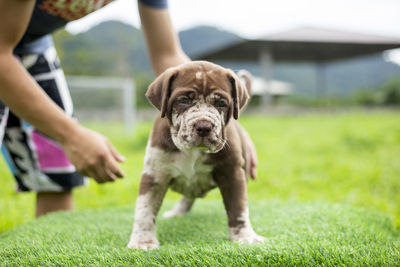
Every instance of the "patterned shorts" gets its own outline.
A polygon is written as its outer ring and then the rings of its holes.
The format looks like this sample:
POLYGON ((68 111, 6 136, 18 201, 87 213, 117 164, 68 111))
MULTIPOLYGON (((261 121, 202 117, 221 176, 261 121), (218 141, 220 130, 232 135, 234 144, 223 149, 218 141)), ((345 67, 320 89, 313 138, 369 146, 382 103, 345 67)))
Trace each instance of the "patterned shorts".
MULTIPOLYGON (((9 168, 16 180, 18 191, 51 192, 59 192, 68 190, 74 187, 85 184, 85 180, 83 176, 76 171, 74 166, 68 160, 60 145, 56 142, 38 131, 33 127, 19 118, 10 111, 4 104, 0 102, 0 141, 2 153, 9 168)), ((51 47, 43 54, 16 55, 31 75, 54 102, 64 110, 68 116, 72 116, 73 112, 72 102, 63 72, 59 64, 55 49, 51 47)))

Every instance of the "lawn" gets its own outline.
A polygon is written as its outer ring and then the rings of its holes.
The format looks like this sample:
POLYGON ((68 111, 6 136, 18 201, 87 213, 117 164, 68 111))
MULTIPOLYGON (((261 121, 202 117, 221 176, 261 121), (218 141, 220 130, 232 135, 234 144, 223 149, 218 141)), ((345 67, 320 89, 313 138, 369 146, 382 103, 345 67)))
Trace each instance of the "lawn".
MULTIPOLYGON (((400 264, 400 238, 389 219, 382 214, 346 205, 315 203, 257 201, 250 206, 253 224, 257 232, 268 237, 264 244, 253 246, 233 244, 227 240, 226 218, 222 204, 214 199, 197 202, 191 214, 181 218, 167 219, 158 218, 158 236, 162 245, 160 249, 148 252, 126 249, 132 221, 132 207, 124 207, 87 210, 79 212, 51 214, 0 235, 0 265, 13 266, 233 266, 263 266, 267 265, 290 266, 296 265, 305 266, 395 266, 400 264)), ((166 206, 173 204, 169 200, 166 206)))
MULTIPOLYGON (((290 259, 295 263, 319 263, 323 258, 332 259, 332 263, 348 263, 352 257, 365 260, 356 263, 362 265, 373 263, 374 254, 388 259, 387 264, 394 263, 400 256, 398 233, 400 225, 400 117, 398 112, 353 112, 348 113, 275 116, 243 116, 240 121, 250 133, 258 149, 259 163, 258 180, 249 182, 249 198, 254 210, 251 216, 255 222, 255 228, 269 238, 264 246, 252 249, 226 243, 225 218, 222 211, 218 213, 206 205, 220 205, 220 194, 216 189, 209 194, 203 204, 199 201, 199 207, 187 218, 180 218, 172 222, 160 221, 160 236, 165 235, 161 229, 170 229, 169 224, 177 225, 178 230, 171 226, 171 231, 178 231, 180 236, 163 237, 160 241, 167 244, 164 250, 150 253, 152 260, 168 263, 168 257, 175 255, 192 263, 196 262, 195 254, 202 253, 214 264, 213 254, 221 249, 226 250, 226 260, 229 264, 229 255, 237 255, 238 259, 257 265, 257 259, 277 263, 280 256, 286 263, 290 259), (203 235, 213 234, 197 246, 192 239, 198 240, 191 228, 192 222, 203 235), (184 241, 189 242, 188 259, 184 258, 185 250, 172 246, 184 241), (197 222, 198 219, 206 222, 204 232, 197 222), (211 233, 208 229, 215 228, 219 230, 211 233), (245 260, 252 255, 251 261, 245 260)), ((111 251, 117 251, 115 255, 104 254, 105 259, 110 260, 120 257, 118 263, 132 262, 128 252, 119 247, 125 244, 130 227, 133 207, 137 194, 146 141, 151 127, 151 123, 141 123, 133 136, 122 136, 123 128, 119 125, 88 124, 88 126, 105 134, 128 159, 123 168, 127 174, 126 178, 115 183, 100 186, 91 181, 89 186, 75 190, 77 213, 71 217, 64 213, 48 216, 0 235, 0 242, 7 243, 5 250, 9 258, 29 243, 9 241, 15 237, 17 241, 26 233, 39 236, 42 230, 32 231, 35 226, 49 230, 49 235, 58 231, 49 226, 53 220, 61 224, 63 217, 73 221, 86 220, 96 222, 93 227, 98 233, 107 234, 98 245, 99 252, 108 250, 105 241, 111 241, 111 251), (98 227, 101 222, 105 223, 104 227, 117 229, 109 232, 98 227), (93 208, 107 208, 105 212, 93 208), (112 216, 112 224, 105 221, 112 216), (93 220, 90 214, 97 214, 93 220)), ((32 220, 33 214, 34 198, 32 194, 16 194, 13 190, 13 182, 3 162, 0 162, 0 232, 32 220)), ((56 256, 71 259, 75 246, 59 245, 40 253, 32 249, 34 255, 46 254, 54 256, 57 250, 63 248, 66 252, 56 256)), ((78 244, 80 249, 84 248, 86 240, 92 244, 85 252, 98 247, 87 238, 92 235, 82 235, 78 244)), ((92 228, 88 226, 73 224, 72 233, 92 228)), ((177 194, 167 193, 167 205, 178 198, 177 194)), ((51 243, 45 235, 40 242, 47 249, 51 243)), ((66 230, 66 244, 73 241, 66 230)), ((89 260, 95 260, 98 255, 90 254, 89 260)), ((81 259, 83 265, 84 256, 77 258, 77 265, 81 259)), ((141 261, 137 264, 150 263, 141 261)))

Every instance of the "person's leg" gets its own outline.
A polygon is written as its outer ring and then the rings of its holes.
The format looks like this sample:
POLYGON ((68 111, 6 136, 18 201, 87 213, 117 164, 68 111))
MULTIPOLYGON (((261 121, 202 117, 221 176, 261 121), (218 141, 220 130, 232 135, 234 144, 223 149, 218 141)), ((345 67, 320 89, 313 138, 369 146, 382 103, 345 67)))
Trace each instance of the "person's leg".
POLYGON ((77 173, 66 164, 66 159, 62 157, 61 148, 51 140, 39 133, 30 126, 25 124, 10 112, 3 142, 4 146, 2 150, 4 156, 17 182, 18 187, 18 191, 32 191, 37 192, 36 203, 36 217, 53 211, 64 210, 73 210, 72 187, 83 184, 83 178, 77 173))
POLYGON ((5 130, 7 123, 9 111, 8 107, 6 107, 0 100, 0 148, 2 145, 3 138, 5 131, 5 130))
MULTIPOLYGON (((75 168, 68 160, 60 145, 35 129, 31 126, 14 115, 10 112, 4 138, 4 146, 3 153, 18 184, 18 191, 32 191, 37 192, 36 211, 37 217, 50 212, 62 210, 72 210, 74 207, 72 193, 72 188, 79 186, 84 184, 84 177, 76 172, 75 168)), ((54 102, 58 105, 65 111, 67 115, 72 116, 72 104, 64 75, 60 68, 54 47, 49 49, 44 54, 24 55, 19 55, 21 61, 27 70, 54 102)))
POLYGON ((36 202, 36 211, 35 216, 38 217, 47 213, 56 211, 67 210, 74 210, 74 204, 73 199, 72 190, 62 192, 41 192, 37 193, 36 202))

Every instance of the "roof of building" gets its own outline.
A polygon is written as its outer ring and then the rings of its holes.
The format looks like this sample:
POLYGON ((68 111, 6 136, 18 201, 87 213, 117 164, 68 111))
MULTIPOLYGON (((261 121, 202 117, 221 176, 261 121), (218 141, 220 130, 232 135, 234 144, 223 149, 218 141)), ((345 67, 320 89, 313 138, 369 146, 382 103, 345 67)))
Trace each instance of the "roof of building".
POLYGON ((272 56, 274 61, 328 61, 348 58, 381 52, 389 49, 400 48, 400 38, 343 31, 339 30, 317 28, 313 27, 303 27, 267 35, 258 39, 245 39, 236 43, 230 44, 208 51, 193 56, 197 59, 214 60, 245 60, 249 61, 254 60, 258 60, 262 51, 268 51, 272 56))

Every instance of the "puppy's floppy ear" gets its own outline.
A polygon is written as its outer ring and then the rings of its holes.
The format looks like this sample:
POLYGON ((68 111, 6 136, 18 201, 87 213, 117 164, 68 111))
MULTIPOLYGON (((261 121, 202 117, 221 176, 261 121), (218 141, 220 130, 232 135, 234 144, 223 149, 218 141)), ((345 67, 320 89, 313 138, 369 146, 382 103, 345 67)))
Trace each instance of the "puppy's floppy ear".
POLYGON ((173 81, 177 74, 177 70, 173 68, 167 70, 156 78, 150 85, 146 93, 146 96, 150 103, 154 105, 157 109, 161 111, 161 117, 165 117, 167 111, 168 101, 171 94, 171 86, 173 81))
POLYGON ((252 78, 253 80, 251 73, 246 70, 242 70, 244 69, 237 71, 237 74, 241 81, 244 82, 245 86, 250 97, 251 96, 252 84, 252 78))
POLYGON ((233 115, 234 119, 238 119, 239 115, 239 111, 245 106, 250 97, 249 93, 249 89, 247 88, 243 82, 241 82, 237 75, 232 71, 228 71, 228 78, 231 84, 232 89, 231 93, 233 101, 233 115))

